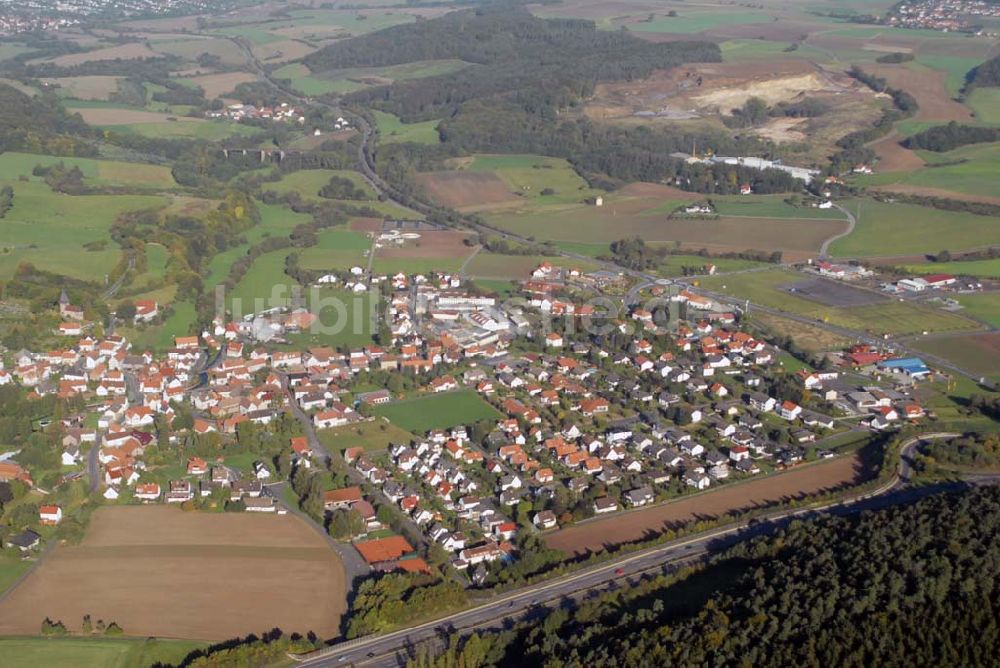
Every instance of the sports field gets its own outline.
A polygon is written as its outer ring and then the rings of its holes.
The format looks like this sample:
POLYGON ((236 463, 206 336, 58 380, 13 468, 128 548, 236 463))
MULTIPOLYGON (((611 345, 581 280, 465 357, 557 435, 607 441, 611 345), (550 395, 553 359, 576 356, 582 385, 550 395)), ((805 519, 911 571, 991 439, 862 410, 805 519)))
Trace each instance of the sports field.
POLYGON ((444 429, 460 425, 468 426, 480 420, 492 420, 499 419, 503 416, 472 390, 460 390, 458 391, 433 394, 383 405, 375 409, 376 414, 385 417, 401 428, 415 434, 422 435, 433 429, 444 429))
POLYGON ((84 615, 119 623, 126 635, 140 637, 167 637, 197 640, 222 640, 279 627, 287 633, 314 631, 322 638, 334 635, 346 606, 344 570, 337 556, 312 528, 294 515, 232 514, 184 512, 174 506, 105 506, 95 511, 83 543, 77 546, 61 546, 0 604, 0 634, 36 634, 45 616, 76 628, 84 615))

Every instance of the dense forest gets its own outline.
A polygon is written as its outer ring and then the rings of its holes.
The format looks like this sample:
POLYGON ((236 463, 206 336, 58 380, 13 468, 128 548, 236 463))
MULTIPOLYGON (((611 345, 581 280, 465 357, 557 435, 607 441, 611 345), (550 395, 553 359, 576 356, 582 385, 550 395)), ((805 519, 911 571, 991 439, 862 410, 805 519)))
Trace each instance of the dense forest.
POLYGON ((966 83, 965 92, 967 93, 977 87, 993 87, 1000 86, 1000 56, 997 56, 971 69, 966 76, 966 83))
POLYGON ((445 157, 478 152, 535 153, 568 158, 592 186, 612 188, 629 181, 677 178, 680 186, 701 192, 736 193, 741 183, 751 183, 757 193, 784 192, 799 187, 785 172, 766 173, 730 166, 686 164, 668 154, 689 149, 694 142, 722 154, 769 155, 774 147, 751 135, 734 137, 724 131, 679 132, 595 124, 582 115, 563 113, 577 108, 598 82, 644 78, 657 69, 674 67, 687 62, 719 62, 718 46, 704 42, 649 43, 624 33, 598 31, 590 21, 540 19, 520 8, 482 8, 451 13, 439 18, 396 27, 333 44, 303 59, 314 72, 338 68, 380 66, 434 59, 460 59, 470 64, 458 72, 369 89, 346 96, 345 103, 358 110, 376 108, 395 114, 407 122, 442 118, 438 128, 442 146, 383 146, 376 157, 380 169, 391 182, 401 185, 414 170, 436 168, 445 157))
POLYGON ((656 577, 630 589, 608 593, 582 604, 575 612, 555 611, 543 619, 497 634, 475 635, 436 658, 421 653, 410 666, 544 665, 549 666, 914 666, 993 666, 1000 646, 1000 488, 990 487, 930 496, 914 503, 848 517, 829 517, 809 522, 796 521, 777 534, 739 544, 699 572, 656 577))
POLYGON ((30 97, 10 85, 0 83, 0 108, 3 112, 0 116, 0 151, 21 151, 70 156, 96 156, 96 149, 80 139, 91 136, 92 131, 78 115, 68 115, 54 94, 30 97))
POLYGON ((1000 140, 1000 129, 996 128, 970 126, 952 121, 946 125, 931 127, 908 138, 900 143, 905 147, 912 150, 923 149, 939 152, 945 152, 961 146, 977 143, 986 143, 1000 140))
POLYGON ((499 7, 454 12, 433 20, 390 28, 355 39, 337 42, 303 59, 313 72, 350 67, 371 67, 441 59, 458 59, 471 64, 458 72, 412 81, 404 81, 347 96, 348 105, 380 108, 400 116, 406 122, 434 119, 455 114, 466 101, 501 97, 516 100, 526 111, 547 114, 590 94, 599 81, 628 80, 646 77, 655 69, 672 67, 690 61, 720 61, 718 46, 705 42, 649 43, 622 32, 598 31, 591 21, 537 18, 523 8, 499 7))

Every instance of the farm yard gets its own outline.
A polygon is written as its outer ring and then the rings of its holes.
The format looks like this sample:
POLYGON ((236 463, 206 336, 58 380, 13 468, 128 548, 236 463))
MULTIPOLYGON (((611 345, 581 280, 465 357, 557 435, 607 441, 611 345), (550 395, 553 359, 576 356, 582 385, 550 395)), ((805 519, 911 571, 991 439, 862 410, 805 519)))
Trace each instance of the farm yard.
POLYGON ((279 626, 285 633, 314 631, 323 638, 337 634, 340 615, 346 610, 344 570, 337 557, 322 538, 296 516, 183 512, 179 509, 164 505, 106 507, 97 509, 81 545, 60 547, 0 603, 0 634, 35 634, 45 616, 74 627, 84 615, 117 622, 128 636, 178 638, 209 641, 227 639, 279 626), (267 605, 245 605, 248 600, 268 601, 267 605))
POLYGON ((375 413, 386 418, 398 427, 416 434, 424 434, 433 429, 446 429, 458 425, 469 426, 480 420, 496 420, 503 416, 470 389, 429 395, 399 401, 376 407, 375 413))
POLYGON ((544 538, 549 548, 561 550, 571 557, 596 552, 624 543, 633 542, 689 522, 716 517, 731 512, 765 507, 810 494, 847 487, 864 481, 872 475, 860 451, 827 461, 801 466, 789 471, 726 486, 718 490, 709 490, 691 497, 602 519, 588 521, 554 532, 544 538))

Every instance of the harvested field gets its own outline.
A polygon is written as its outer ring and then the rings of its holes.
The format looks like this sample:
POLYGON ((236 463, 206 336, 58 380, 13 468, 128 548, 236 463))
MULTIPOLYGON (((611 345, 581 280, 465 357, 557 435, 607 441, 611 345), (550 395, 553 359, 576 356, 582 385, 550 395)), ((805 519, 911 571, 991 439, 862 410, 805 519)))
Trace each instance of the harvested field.
POLYGON ((157 123, 166 122, 173 118, 182 123, 203 123, 203 119, 178 116, 155 112, 126 109, 104 108, 78 108, 73 110, 81 115, 86 122, 92 125, 119 125, 157 123))
POLYGON ((877 168, 878 172, 907 171, 914 171, 922 168, 925 164, 918 154, 899 145, 899 137, 894 134, 890 134, 884 138, 870 145, 878 157, 877 168))
POLYGON ((340 617, 346 607, 344 570, 324 539, 298 517, 256 514, 186 513, 172 506, 108 506, 96 510, 82 545, 57 547, 44 563, 0 603, 0 634, 36 634, 41 620, 47 617, 76 622, 86 614, 122 625, 127 635, 209 640, 222 640, 279 627, 286 632, 314 630, 321 638, 336 634, 340 617))
POLYGON ((158 54, 143 43, 130 43, 126 44, 79 53, 66 54, 44 62, 48 62, 61 67, 70 67, 89 62, 120 59, 126 60, 157 57, 158 54))
POLYGON ((915 119, 930 121, 969 121, 972 117, 972 113, 968 108, 952 99, 945 82, 947 76, 946 72, 925 68, 915 69, 902 65, 871 64, 864 66, 864 70, 886 79, 890 86, 902 89, 910 94, 917 100, 919 107, 915 119))
POLYGON ((1000 333, 993 332, 960 336, 927 338, 912 344, 914 348, 942 358, 971 373, 993 378, 1000 378, 1000 333))
POLYGON ((41 79, 43 82, 51 86, 58 86, 66 96, 82 100, 107 100, 110 95, 118 90, 118 84, 122 77, 112 76, 97 75, 93 76, 85 76, 41 79))
POLYGON ((890 301, 887 296, 834 281, 821 278, 813 278, 785 285, 783 289, 798 296, 830 306, 843 307, 865 306, 890 301))
POLYGON ((401 246, 388 244, 376 251, 379 258, 453 258, 457 256, 467 256, 472 252, 473 248, 465 244, 465 239, 469 236, 466 232, 454 231, 421 231, 419 239, 408 240, 401 246))
POLYGON ((349 226, 351 230, 362 232, 377 233, 382 231, 384 222, 381 218, 357 218, 352 219, 349 226))
POLYGON ((490 172, 458 171, 423 172, 417 176, 418 183, 423 187, 431 198, 444 206, 460 210, 473 210, 500 203, 516 202, 517 198, 510 190, 505 182, 495 174, 490 172))
POLYGON ((796 468, 788 472, 737 484, 729 484, 719 489, 662 505, 587 522, 558 531, 545 538, 548 547, 562 550, 570 556, 583 555, 623 543, 637 541, 696 520, 712 518, 734 511, 765 507, 818 492, 851 486, 871 477, 875 473, 867 467, 859 452, 827 461, 796 468))
POLYGON ((253 74, 245 72, 229 72, 227 73, 209 74, 190 78, 189 81, 203 88, 205 92, 206 98, 211 99, 223 96, 233 91, 238 84, 256 81, 257 77, 253 74))

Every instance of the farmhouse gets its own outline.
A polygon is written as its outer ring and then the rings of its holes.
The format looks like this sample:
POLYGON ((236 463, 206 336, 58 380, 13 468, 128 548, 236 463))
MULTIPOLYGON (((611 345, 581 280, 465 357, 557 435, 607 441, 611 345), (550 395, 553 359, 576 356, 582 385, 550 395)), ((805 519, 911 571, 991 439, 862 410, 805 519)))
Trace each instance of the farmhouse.
POLYGON ((58 505, 42 505, 39 509, 39 520, 42 525, 56 525, 60 523, 63 517, 62 510, 58 505))

